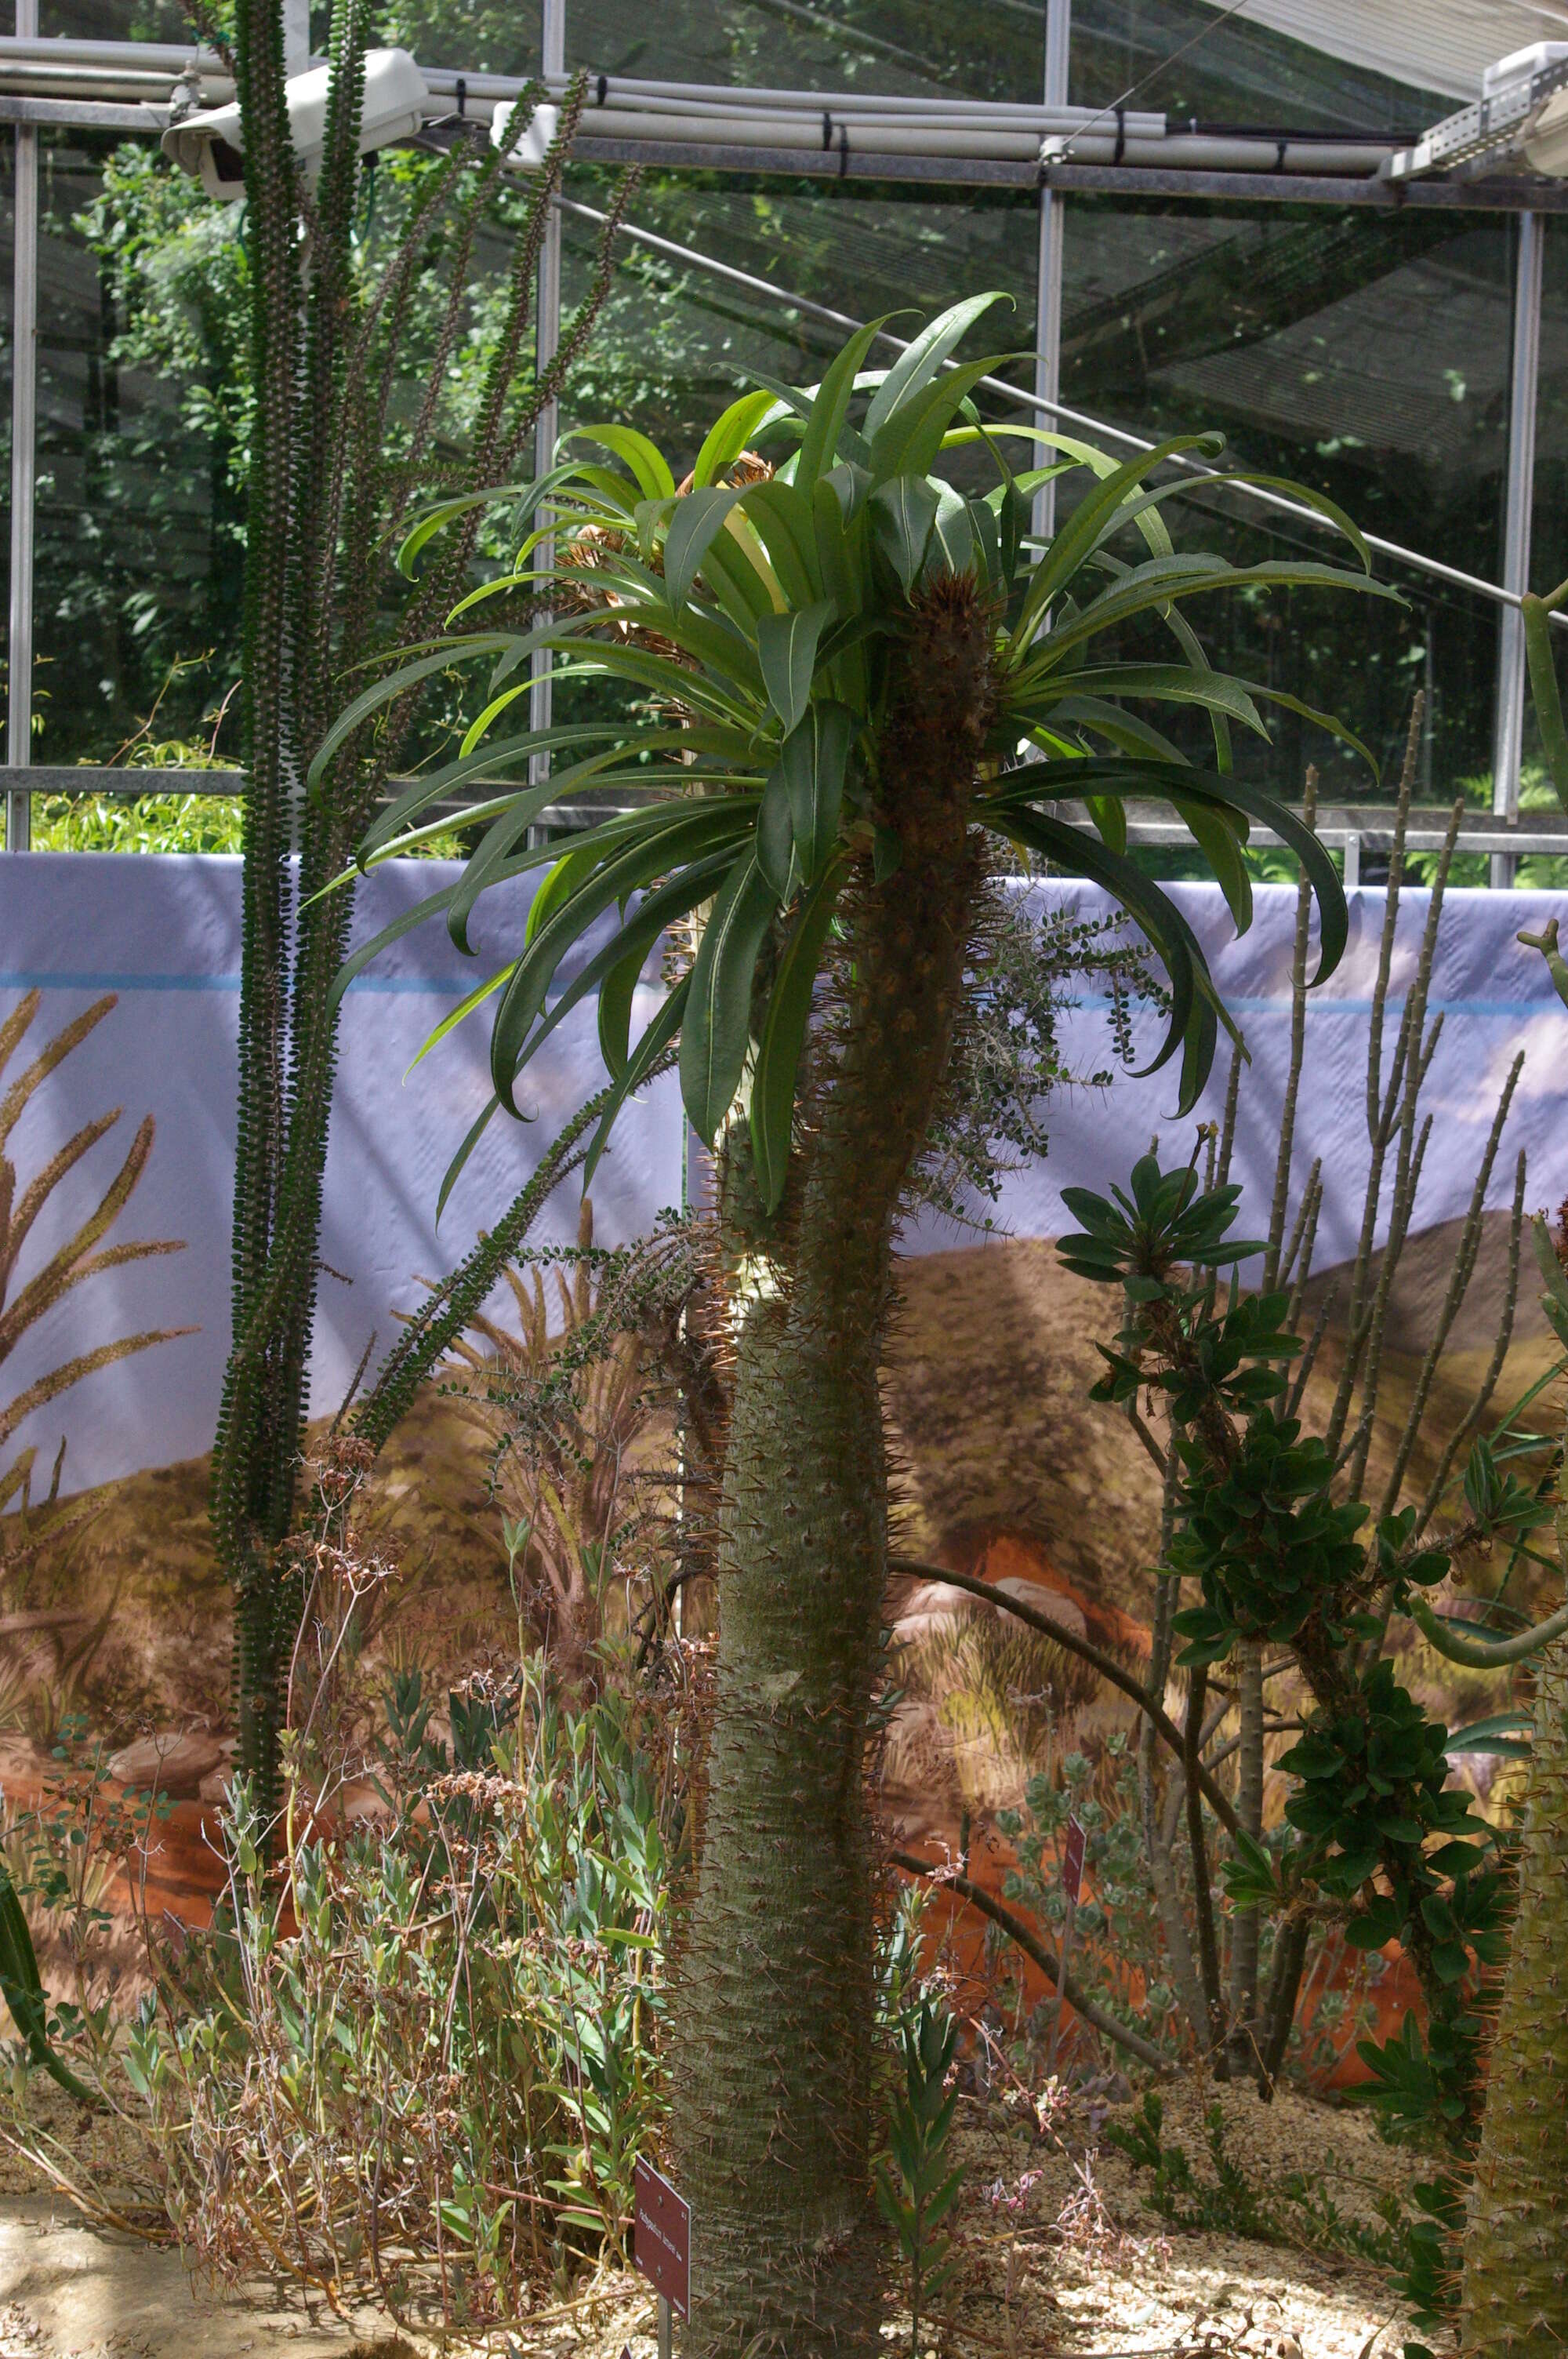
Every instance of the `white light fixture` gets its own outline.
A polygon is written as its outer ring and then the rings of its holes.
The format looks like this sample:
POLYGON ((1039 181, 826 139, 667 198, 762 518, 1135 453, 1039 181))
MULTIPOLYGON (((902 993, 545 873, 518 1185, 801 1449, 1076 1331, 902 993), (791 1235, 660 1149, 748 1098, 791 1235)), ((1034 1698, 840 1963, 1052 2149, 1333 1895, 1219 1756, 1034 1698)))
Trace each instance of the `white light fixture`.
MULTIPOLYGON (((433 109, 429 92, 413 58, 402 49, 367 52, 358 151, 362 156, 415 135, 433 109)), ((161 141, 164 152, 217 201, 234 201, 243 195, 243 135, 238 103, 171 124, 161 141)), ((324 149, 330 70, 323 65, 289 79, 286 86, 291 138, 308 183, 313 187, 319 174, 324 149)))
POLYGON ((1523 135, 1522 146, 1525 158, 1533 169, 1548 177, 1568 177, 1568 91, 1559 91, 1533 115, 1523 135))
POLYGON ((1523 165, 1549 177, 1568 177, 1568 110, 1562 103, 1568 91, 1568 43, 1542 41, 1511 53, 1484 71, 1481 100, 1430 128, 1414 147, 1394 154, 1382 168, 1383 176, 1395 181, 1410 180, 1437 170, 1474 179, 1523 165))
MULTIPOLYGON (((505 168, 524 172, 538 171, 557 131, 558 111, 555 105, 541 103, 534 107, 533 115, 503 158, 505 168)), ((524 101, 520 100, 497 104, 492 122, 492 142, 498 148, 505 148, 512 134, 513 124, 524 101)))

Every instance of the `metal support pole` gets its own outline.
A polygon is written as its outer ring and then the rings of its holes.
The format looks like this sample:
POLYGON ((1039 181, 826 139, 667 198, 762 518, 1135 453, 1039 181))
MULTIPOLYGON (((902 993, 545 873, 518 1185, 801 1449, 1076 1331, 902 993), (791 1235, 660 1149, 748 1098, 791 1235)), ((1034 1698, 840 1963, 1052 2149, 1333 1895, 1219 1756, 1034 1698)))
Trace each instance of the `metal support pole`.
MULTIPOLYGON (((33 597, 36 469, 38 173, 38 132, 32 125, 18 125, 15 133, 13 351, 10 559, 7 678, 6 761, 12 769, 24 769, 30 764, 32 746, 33 597)), ((31 849, 31 796, 12 788, 5 794, 5 847, 13 852, 31 849)), ((38 37, 38 0, 16 0, 16 31, 19 38, 38 37)))
POLYGON ((284 63, 286 77, 295 77, 308 71, 310 54, 310 0, 284 0, 283 10, 284 38, 284 63))
MULTIPOLYGON (((1039 193, 1034 395, 1039 402, 1054 404, 1059 399, 1063 250, 1065 199, 1046 186, 1039 193)), ((1071 0, 1048 0, 1045 33, 1044 98, 1046 106, 1065 106, 1069 84, 1071 0)), ((1033 498, 1033 530, 1039 538, 1049 538, 1055 528, 1055 486, 1054 482, 1042 486, 1033 498)), ((1047 454, 1043 447, 1029 463, 1042 463, 1047 454)))
MULTIPOLYGON (((1526 212, 1519 215, 1514 304, 1502 586, 1519 595, 1529 587, 1539 364, 1543 243, 1540 215, 1526 212)), ((1517 605, 1502 608, 1499 630, 1493 799, 1493 813, 1517 823, 1526 682, 1526 660, 1521 614, 1517 605)), ((1490 884, 1500 888, 1513 885, 1518 855, 1503 853, 1490 855, 1490 884)))
MULTIPOLYGON (((561 214, 552 204, 540 255, 536 298, 535 369, 537 377, 556 356, 559 342, 561 309, 561 214)), ((565 74, 566 0, 542 0, 542 71, 546 77, 565 74)), ((530 729, 540 732, 550 727, 553 705, 550 649, 545 648, 535 654, 530 698, 530 729)), ((552 462, 559 425, 558 404, 552 400, 544 406, 535 423, 535 472, 542 475, 552 462)), ((536 783, 547 778, 551 767, 547 750, 530 756, 530 779, 536 783)), ((554 538, 541 541, 532 562, 542 571, 554 563, 554 538)))
POLYGON ((658 2359, 672 2359, 673 2343, 672 2305, 668 2299, 662 2296, 657 2299, 657 2343, 658 2359))

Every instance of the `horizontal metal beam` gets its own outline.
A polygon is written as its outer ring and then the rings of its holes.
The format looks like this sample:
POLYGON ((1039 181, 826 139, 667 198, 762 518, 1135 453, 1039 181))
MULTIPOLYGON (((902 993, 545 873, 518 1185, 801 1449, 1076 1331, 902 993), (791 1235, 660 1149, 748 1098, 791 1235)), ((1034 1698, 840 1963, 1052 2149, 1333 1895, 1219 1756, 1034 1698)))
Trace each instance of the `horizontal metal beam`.
POLYGON ((1184 196, 1365 207, 1393 212, 1407 209, 1501 212, 1568 211, 1568 181, 1513 177, 1471 180, 1424 180, 1398 184, 1378 178, 1267 174, 1085 164, 1048 165, 1040 176, 1044 185, 1061 191, 1142 196, 1184 196))
MULTIPOLYGON (((135 799, 146 795, 189 795, 217 798, 244 796, 248 781, 243 770, 39 766, 27 769, 27 790, 35 794, 135 799)), ((1568 856, 1568 814, 1548 808, 1523 813, 1518 823, 1507 822, 1483 808, 1464 813, 1461 820, 1457 848, 1464 853, 1512 853, 1568 856)), ((1352 838, 1372 848, 1386 848, 1392 841, 1398 813, 1393 804, 1367 802, 1319 805, 1314 825, 1319 840, 1336 849, 1352 838)), ((1132 801, 1128 806, 1129 841, 1153 846, 1192 842, 1188 831, 1156 803, 1132 801)), ((553 827, 575 827, 596 821, 611 811, 637 808, 642 799, 585 795, 550 809, 542 816, 553 827)), ((1407 815, 1406 848, 1424 852, 1442 848, 1450 822, 1449 806, 1413 805, 1407 815)), ((1081 824, 1087 820, 1083 803, 1064 798, 1047 807, 1060 816, 1081 824)), ((471 799, 487 799, 514 783, 520 790, 527 781, 485 781, 471 799)), ((470 804, 458 800, 438 807, 440 814, 460 818, 470 804)), ((1271 832, 1258 827, 1250 840, 1273 844, 1281 841, 1271 832)), ((388 796, 402 792, 415 781, 403 777, 388 782, 388 796)))
POLYGON ((51 127, 114 131, 150 136, 159 136, 168 125, 169 107, 146 103, 121 103, 96 100, 74 101, 49 97, 32 98, 0 93, 0 123, 51 127))
MULTIPOLYGON (((1524 812, 1517 822, 1500 819, 1484 808, 1465 811, 1461 818, 1456 848, 1460 853, 1568 856, 1568 813, 1550 808, 1524 812)), ((1391 850, 1398 816, 1395 805, 1379 803, 1319 805, 1313 821, 1314 833, 1330 849, 1342 849, 1353 842, 1376 853, 1391 850)), ((1129 842, 1148 846, 1194 845, 1188 830, 1157 803, 1130 801, 1127 806, 1129 842)), ((1412 805, 1408 813, 1404 839, 1408 853, 1430 853, 1443 849, 1452 818, 1449 805, 1412 805)), ((1081 824, 1087 821, 1087 809, 1081 801, 1065 799, 1049 806, 1057 815, 1081 824)), ((1255 826, 1249 838, 1252 844, 1278 845, 1282 840, 1272 831, 1255 826)))
POLYGON ((91 765, 67 766, 30 765, 27 771, 27 790, 37 795, 95 795, 131 799, 151 794, 226 797, 246 792, 246 777, 242 770, 96 766, 91 765))

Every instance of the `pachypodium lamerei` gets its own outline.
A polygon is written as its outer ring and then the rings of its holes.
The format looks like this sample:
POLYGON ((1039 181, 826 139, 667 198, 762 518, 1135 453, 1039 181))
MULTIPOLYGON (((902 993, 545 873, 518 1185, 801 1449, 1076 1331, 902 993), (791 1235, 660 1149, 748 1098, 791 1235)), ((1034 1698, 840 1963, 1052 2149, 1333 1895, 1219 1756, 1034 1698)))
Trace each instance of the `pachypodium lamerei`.
MULTIPOLYGON (((464 1005, 493 999, 491 1109, 513 1111, 528 1059, 592 995, 611 1089, 589 1163, 603 1152, 618 1111, 675 1043, 691 1125, 711 1148, 735 1374, 719 1534, 721 1621, 702 1861, 684 1951, 673 2097, 676 2164, 703 2228, 693 2353, 868 2355, 879 2346, 881 2256, 871 2183, 873 1864, 862 1788, 888 1560, 887 1475, 878 1379, 897 1226, 938 1104, 994 856, 1030 853, 1104 884, 1144 932, 1170 979, 1170 1019, 1160 1060, 1180 1056, 1184 1100, 1201 1089, 1227 1016, 1182 912, 1124 853, 1127 799, 1154 794, 1179 811, 1244 926, 1251 905, 1242 842, 1255 819, 1293 845, 1318 894, 1325 970, 1345 940, 1346 908, 1332 863, 1300 820, 1231 769, 1230 729, 1261 730, 1266 689, 1212 670, 1184 614, 1190 599, 1303 581, 1378 596, 1355 527, 1317 501, 1355 546, 1360 567, 1181 554, 1169 536, 1164 464, 1204 438, 1180 438, 1125 464, 1055 431, 982 420, 973 397, 998 360, 957 355, 996 297, 954 306, 880 369, 870 365, 882 322, 857 331, 813 387, 742 393, 713 425, 685 483, 647 437, 620 423, 579 427, 518 504, 518 561, 487 594, 548 593, 554 616, 530 632, 488 628, 472 601, 458 631, 357 697, 322 744, 320 766, 431 666, 480 661, 496 671, 462 756, 406 795, 361 841, 366 864, 421 841, 429 808, 470 773, 544 750, 537 737, 501 730, 529 660, 546 647, 617 708, 556 735, 550 781, 494 795, 465 876, 424 904, 465 950, 474 905, 517 912, 514 949, 464 1005), (546 804, 582 790, 635 793, 637 806, 543 850, 525 840, 546 804), (1214 726, 1214 766, 1188 761, 1141 707, 1196 707, 1214 726), (1070 473, 1083 496, 1049 544, 1031 540, 1032 498, 1044 480, 1070 473), (638 985, 675 929, 693 946, 633 1040, 638 985), (1118 634, 1139 619, 1171 635, 1171 660, 1128 659, 1118 634), (1084 797, 1093 828, 1072 825, 1055 806, 1084 797), (993 490, 968 488, 976 459, 995 463, 993 490), (1018 440, 1047 464, 1013 470, 1018 440)), ((418 529, 409 562, 453 514, 438 507, 418 529)), ((339 987, 381 950, 375 941, 348 962, 339 987)))

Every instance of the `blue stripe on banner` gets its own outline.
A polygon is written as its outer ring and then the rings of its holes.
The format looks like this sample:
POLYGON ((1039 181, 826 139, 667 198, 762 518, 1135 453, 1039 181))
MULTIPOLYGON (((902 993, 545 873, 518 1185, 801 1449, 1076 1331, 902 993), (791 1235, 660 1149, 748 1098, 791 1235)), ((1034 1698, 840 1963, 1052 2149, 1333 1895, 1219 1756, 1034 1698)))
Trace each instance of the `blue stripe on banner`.
MULTIPOLYGON (((1483 1018, 1526 1017, 1552 1010, 1561 1005, 1550 992, 1530 1000, 1454 999, 1433 998, 1428 1001, 1428 1014, 1458 1015, 1483 1018)), ((1369 1016, 1373 1004, 1370 999, 1332 999, 1309 990, 1306 1002, 1307 1014, 1369 1016)), ((1226 997, 1224 1004, 1231 1012, 1290 1014, 1293 1002, 1287 996, 1252 996, 1238 995, 1226 997)), ((1113 1003, 1108 994, 1069 993, 1069 1004, 1094 1009, 1109 1008, 1113 1003)), ((1403 997, 1390 996, 1387 1012, 1399 1016, 1406 1005, 1403 997)))
MULTIPOLYGON (((0 989, 46 989, 129 992, 239 992, 240 975, 127 974, 79 973, 61 971, 0 971, 0 989)), ((458 997, 463 995, 464 979, 387 978, 361 976, 349 985, 350 995, 362 993, 458 997)))
MULTIPOLYGON (((114 973, 38 970, 0 972, 0 989, 43 989, 131 992, 239 992, 240 975, 114 973)), ((1532 999, 1431 998, 1428 1013, 1484 1018, 1524 1018, 1559 1007, 1560 1002, 1548 991, 1532 999)), ((462 994, 465 978, 373 977, 361 975, 349 985, 349 993, 452 997, 462 994)), ((1308 992, 1308 1014, 1369 1016, 1373 1004, 1369 998, 1336 999, 1308 992)), ((1291 997, 1238 995, 1225 1001, 1232 1012, 1290 1014, 1291 997)), ((1087 1008, 1108 1008, 1113 1004, 1108 994, 1070 993, 1070 1003, 1087 1008)), ((1391 996, 1387 1006, 1394 1016, 1402 1012, 1405 1000, 1391 996)))

